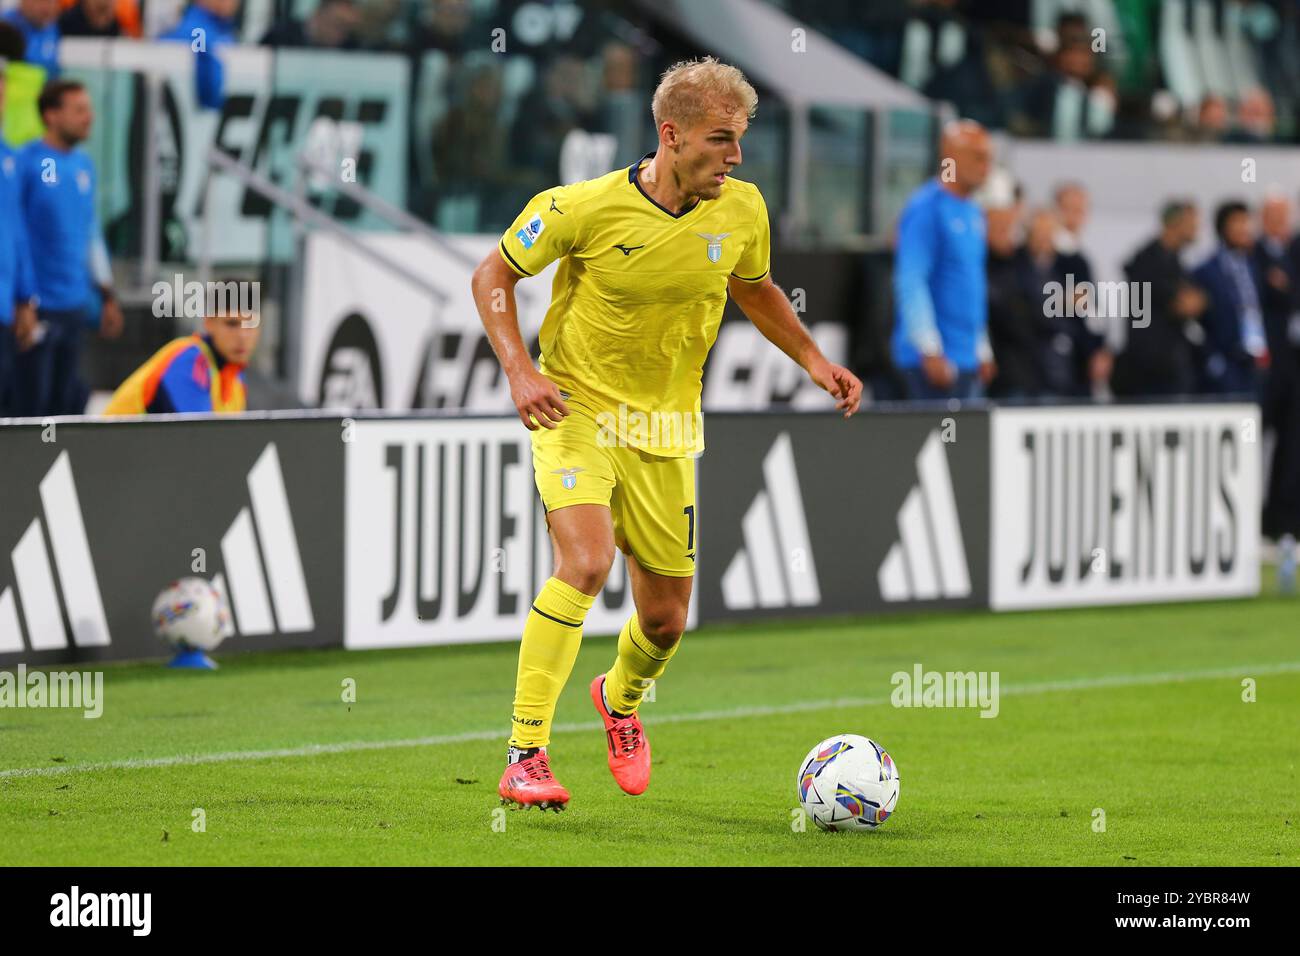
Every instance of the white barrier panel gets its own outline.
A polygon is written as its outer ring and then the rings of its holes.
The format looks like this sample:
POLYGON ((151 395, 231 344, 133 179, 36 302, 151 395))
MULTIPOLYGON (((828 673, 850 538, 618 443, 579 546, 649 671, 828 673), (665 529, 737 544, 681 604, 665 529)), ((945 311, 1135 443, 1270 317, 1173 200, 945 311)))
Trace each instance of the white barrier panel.
MULTIPOLYGON (((533 598, 552 571, 551 547, 534 481, 529 436, 517 419, 446 420, 442 421, 355 422, 345 446, 345 646, 352 649, 409 646, 517 639, 521 634, 533 598)), ((608 582, 586 619, 585 635, 616 634, 635 608, 622 556, 617 554, 608 582)), ((694 628, 697 615, 693 596, 687 625, 694 628)))
POLYGON ((990 604, 996 610, 1249 596, 1259 591, 1260 425, 1257 405, 1226 405, 997 409, 992 413, 991 472, 990 604))
MULTIPOLYGON (((308 405, 348 410, 365 409, 459 408, 480 413, 513 413, 509 385, 487 341, 471 292, 471 278, 475 264, 494 247, 498 237, 480 236, 448 237, 460 257, 426 240, 406 235, 369 234, 358 237, 386 258, 425 278, 441 298, 404 280, 329 234, 313 233, 306 244, 299 397, 308 405)), ((549 302, 550 285, 555 264, 515 288, 520 324, 526 344, 535 341, 549 302)))

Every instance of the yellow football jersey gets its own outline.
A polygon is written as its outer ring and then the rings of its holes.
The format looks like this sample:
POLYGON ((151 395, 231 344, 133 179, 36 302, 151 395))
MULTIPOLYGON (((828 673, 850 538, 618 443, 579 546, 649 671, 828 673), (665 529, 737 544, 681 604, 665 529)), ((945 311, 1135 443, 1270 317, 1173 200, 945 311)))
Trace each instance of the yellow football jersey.
POLYGON ((767 209, 757 186, 727 177, 717 200, 700 200, 675 216, 647 195, 635 173, 652 155, 634 165, 592 180, 546 190, 534 197, 502 237, 499 246, 503 258, 521 276, 535 275, 556 259, 561 259, 552 287, 552 299, 540 331, 541 372, 557 383, 568 401, 585 409, 627 445, 661 457, 695 456, 704 449, 700 412, 703 365, 717 334, 726 301, 728 277, 760 282, 769 272, 770 239, 767 209))

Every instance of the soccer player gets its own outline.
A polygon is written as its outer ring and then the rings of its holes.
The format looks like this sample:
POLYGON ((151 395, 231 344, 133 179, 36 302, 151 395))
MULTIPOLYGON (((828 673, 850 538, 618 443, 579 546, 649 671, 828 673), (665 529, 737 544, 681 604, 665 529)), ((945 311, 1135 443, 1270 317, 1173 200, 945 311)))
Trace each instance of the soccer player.
POLYGON ((246 410, 246 397, 243 372, 256 346, 260 333, 260 322, 254 317, 224 314, 204 318, 204 333, 178 338, 162 347, 119 387, 104 410, 105 416, 197 412, 233 413, 246 410))
POLYGON ((591 681, 590 694, 606 730, 609 768, 625 793, 640 794, 650 782, 650 747, 637 712, 644 690, 662 675, 684 631, 696 557, 695 459, 705 448, 699 419, 703 368, 729 292, 755 326, 833 396, 846 418, 861 404, 861 383, 850 371, 827 360, 769 275, 769 214, 757 187, 729 176, 742 159, 740 142, 757 107, 757 94, 737 68, 707 58, 677 64, 664 74, 651 103, 659 138, 657 152, 600 178, 545 190, 532 199, 473 275, 473 293, 485 329, 510 383, 512 400, 531 435, 536 483, 547 513, 554 551, 554 572, 534 600, 523 631, 506 768, 498 789, 505 802, 560 810, 570 797, 550 769, 547 751, 556 702, 577 658, 583 623, 610 570, 616 546, 625 553, 636 610, 622 628, 611 668, 591 681), (514 285, 560 259, 540 337, 541 369, 534 367, 518 328, 514 285))

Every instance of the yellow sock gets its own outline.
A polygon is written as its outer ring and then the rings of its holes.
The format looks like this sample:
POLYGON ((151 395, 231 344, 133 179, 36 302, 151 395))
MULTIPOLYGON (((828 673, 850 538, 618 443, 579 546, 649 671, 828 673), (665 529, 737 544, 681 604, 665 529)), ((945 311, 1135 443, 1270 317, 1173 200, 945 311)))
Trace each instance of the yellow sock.
POLYGON ((616 713, 630 714, 636 711, 649 684, 661 676, 680 643, 669 649, 659 648, 645 636, 634 612, 619 634, 617 659, 605 678, 605 694, 608 708, 616 713))
POLYGON ((558 698, 572 670, 580 645, 583 622, 594 601, 594 597, 583 593, 555 577, 551 577, 544 584, 529 612, 520 649, 510 745, 519 748, 541 747, 548 744, 553 716, 558 698))

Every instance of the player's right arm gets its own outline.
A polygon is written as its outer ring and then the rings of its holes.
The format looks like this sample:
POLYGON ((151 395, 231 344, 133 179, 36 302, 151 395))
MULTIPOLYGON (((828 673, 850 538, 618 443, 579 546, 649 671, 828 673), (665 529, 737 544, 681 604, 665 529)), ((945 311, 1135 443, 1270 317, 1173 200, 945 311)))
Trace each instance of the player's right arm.
POLYGON ((538 274, 551 262, 574 249, 577 231, 577 214, 562 187, 539 194, 533 198, 503 235, 496 249, 489 253, 476 269, 472 279, 472 293, 489 341, 510 383, 512 397, 521 420, 530 431, 539 427, 554 428, 569 412, 557 385, 538 371, 533 364, 520 332, 514 287, 521 278, 538 274))
POLYGON ((530 431, 541 425, 552 429, 569 411, 560 395, 558 387, 535 368, 520 333, 514 287, 521 277, 503 259, 499 249, 493 249, 475 270, 472 280, 473 297, 490 343, 510 383, 511 396, 521 420, 530 431))

